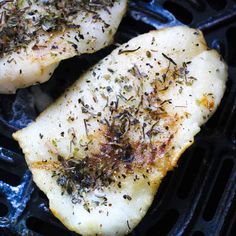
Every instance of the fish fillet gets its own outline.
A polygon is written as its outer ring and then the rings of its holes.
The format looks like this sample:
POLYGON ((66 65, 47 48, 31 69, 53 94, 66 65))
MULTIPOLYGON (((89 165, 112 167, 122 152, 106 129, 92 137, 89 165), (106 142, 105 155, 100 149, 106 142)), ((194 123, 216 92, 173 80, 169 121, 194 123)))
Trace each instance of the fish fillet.
POLYGON ((94 0, 90 1, 76 0, 57 1, 53 0, 40 1, 36 0, 10 0, 10 1, 0 1, 0 93, 15 93, 16 89, 47 81, 61 60, 86 53, 92 53, 110 44, 122 18, 125 13, 127 5, 127 0, 94 0))
POLYGON ((108 56, 88 71, 53 104, 47 109, 28 127, 15 133, 14 137, 20 144, 36 184, 48 197, 51 211, 69 229, 83 235, 124 235, 132 231, 144 216, 151 204, 161 181, 168 171, 175 167, 180 156, 194 141, 194 137, 200 130, 200 126, 206 122, 216 110, 223 96, 226 84, 227 74, 227 67, 218 53, 208 48, 201 31, 180 26, 150 32, 133 39, 115 50, 108 56))

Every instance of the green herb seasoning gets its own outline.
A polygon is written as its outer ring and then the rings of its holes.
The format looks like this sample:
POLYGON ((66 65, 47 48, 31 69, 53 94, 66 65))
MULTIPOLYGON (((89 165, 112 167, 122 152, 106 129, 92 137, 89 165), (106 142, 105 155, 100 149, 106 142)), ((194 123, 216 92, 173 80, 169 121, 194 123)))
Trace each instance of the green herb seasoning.
POLYGON ((98 10, 103 9, 108 11, 108 8, 114 4, 115 0, 2 0, 0 3, 0 57, 4 55, 4 53, 8 53, 19 48, 25 47, 33 40, 37 38, 39 31, 41 33, 62 31, 66 29, 75 28, 79 28, 81 25, 76 24, 75 21, 78 15, 82 11, 88 14, 91 13, 95 15, 94 20, 99 19, 98 10))

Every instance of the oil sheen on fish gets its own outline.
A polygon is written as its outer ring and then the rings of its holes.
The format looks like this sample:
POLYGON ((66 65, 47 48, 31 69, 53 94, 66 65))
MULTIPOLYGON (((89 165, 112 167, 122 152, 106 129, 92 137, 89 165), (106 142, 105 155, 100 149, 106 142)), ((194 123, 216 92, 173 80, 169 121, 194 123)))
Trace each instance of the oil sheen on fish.
POLYGON ((200 126, 206 122, 216 110, 222 98, 225 89, 227 76, 227 67, 218 53, 208 48, 201 31, 180 26, 150 32, 135 38, 115 50, 108 56, 88 71, 53 104, 47 109, 28 127, 14 134, 14 138, 18 141, 24 153, 29 167, 33 174, 33 179, 38 186, 48 197, 51 211, 66 227, 83 235, 124 235, 132 231, 144 216, 151 204, 161 181, 168 171, 175 167, 180 156, 194 141, 194 137, 200 130, 200 126))
POLYGON ((43 83, 49 79, 61 60, 86 53, 92 53, 110 44, 122 18, 125 13, 127 5, 127 0, 92 0, 88 1, 82 0, 12 0, 8 1, 0 1, 0 93, 14 93, 16 89, 26 87, 38 83, 43 83))

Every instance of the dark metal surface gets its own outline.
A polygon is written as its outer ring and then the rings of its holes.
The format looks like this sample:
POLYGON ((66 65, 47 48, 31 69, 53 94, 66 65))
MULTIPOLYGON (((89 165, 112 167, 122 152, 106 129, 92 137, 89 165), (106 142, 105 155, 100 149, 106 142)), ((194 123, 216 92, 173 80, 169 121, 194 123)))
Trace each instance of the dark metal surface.
MULTIPOLYGON (((236 122, 236 50, 235 46, 236 38, 236 1, 228 0, 213 1, 215 0, 190 0, 176 1, 164 0, 142 0, 138 1, 130 1, 129 13, 120 26, 116 39, 116 43, 122 43, 137 35, 155 28, 184 24, 199 28, 203 30, 210 46, 216 48, 223 56, 229 65, 229 79, 226 92, 220 107, 217 112, 197 136, 195 144, 185 152, 180 161, 177 170, 169 173, 163 182, 149 212, 131 235, 136 236, 157 236, 172 235, 215 236, 219 235, 226 236, 236 235, 236 122)), ((52 79, 44 84, 25 89, 19 90, 16 95, 0 95, 0 235, 76 235, 68 230, 49 212, 47 198, 32 182, 31 174, 27 169, 23 156, 16 142, 12 140, 11 135, 14 131, 25 126, 30 122, 71 84, 76 80, 81 72, 109 53, 115 46, 110 47, 92 55, 79 58, 73 58, 62 63, 54 74, 52 79)))

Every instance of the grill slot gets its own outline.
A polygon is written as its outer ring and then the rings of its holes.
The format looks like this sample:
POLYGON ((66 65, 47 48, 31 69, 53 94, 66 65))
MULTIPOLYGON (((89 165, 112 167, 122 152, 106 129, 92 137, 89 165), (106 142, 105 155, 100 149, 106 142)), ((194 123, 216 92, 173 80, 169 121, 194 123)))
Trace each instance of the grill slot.
POLYGON ((10 172, 3 170, 5 169, 0 168, 0 181, 3 181, 8 184, 12 186, 17 186, 19 185, 21 181, 19 177, 16 175, 10 172))
MULTIPOLYGON (((168 173, 161 185, 151 208, 140 224, 131 235, 136 236, 168 235, 199 236, 228 236, 235 235, 236 229, 236 169, 235 165, 236 161, 236 99, 236 52, 235 48, 236 20, 236 0, 213 1, 193 0, 180 1, 168 0, 144 0, 134 1, 130 0, 130 8, 119 29, 115 40, 117 44, 125 42, 139 34, 158 28, 186 23, 191 26, 203 29, 209 45, 220 51, 229 65, 229 79, 226 92, 221 105, 216 113, 197 136, 194 145, 185 152, 178 164, 178 168, 173 172, 168 173)), ((70 85, 76 80, 81 73, 113 50, 116 46, 113 45, 92 55, 75 58, 62 62, 51 79, 47 83, 18 91, 16 95, 0 95, 0 235, 32 235, 37 236, 52 235, 52 232, 58 235, 76 236, 77 235, 67 230, 49 211, 47 198, 32 182, 31 176, 28 171, 22 154, 16 142, 12 140, 11 135, 14 131, 25 126, 34 119, 49 104, 54 100, 70 85)))
POLYGON ((190 24, 192 22, 193 18, 192 14, 185 8, 177 3, 175 0, 175 2, 171 1, 166 1, 163 6, 164 6, 164 8, 170 11, 178 20, 184 24, 190 24))
POLYGON ((34 217, 29 217, 26 222, 26 226, 31 230, 42 235, 49 236, 53 235, 52 234, 52 233, 58 236, 63 236, 67 234, 66 230, 59 228, 49 223, 43 221, 39 219, 34 217))
POLYGON ((170 209, 163 215, 162 219, 155 224, 155 226, 150 229, 147 235, 152 236, 156 236, 156 235, 160 236, 164 236, 167 235, 176 223, 179 216, 179 212, 174 209, 170 209))
POLYGON ((208 4, 214 9, 217 10, 221 10, 226 7, 227 1, 225 0, 218 1, 212 0, 207 0, 208 4))
POLYGON ((192 236, 205 236, 205 234, 204 233, 200 231, 197 231, 193 233, 192 236))
POLYGON ((228 56, 228 61, 229 65, 235 67, 236 65, 236 49, 233 42, 235 42, 236 38, 236 27, 233 27, 228 29, 226 34, 227 38, 228 52, 229 53, 228 56))
POLYGON ((198 176, 205 174, 203 172, 204 169, 202 165, 204 165, 205 150, 201 148, 196 148, 194 151, 193 155, 187 153, 185 156, 187 156, 188 160, 187 167, 185 170, 181 170, 185 173, 184 174, 182 178, 182 181, 177 191, 177 196, 182 199, 186 199, 190 193, 192 188, 193 188, 195 181, 197 181, 198 176), (188 181, 185 180, 188 179, 188 181))
POLYGON ((206 1, 200 0, 189 0, 187 1, 192 8, 197 11, 201 12, 205 10, 206 6, 204 2, 206 1))
POLYGON ((203 218, 207 221, 211 220, 214 216, 217 210, 217 208, 221 198, 227 187, 227 183, 230 177, 234 164, 233 160, 227 159, 225 160, 224 160, 223 164, 220 169, 220 170, 217 174, 217 178, 214 184, 214 186, 212 190, 205 209, 203 214, 203 218))
POLYGON ((1 208, 0 213, 0 217, 5 217, 6 216, 8 212, 8 208, 4 203, 0 202, 0 210, 1 208))

